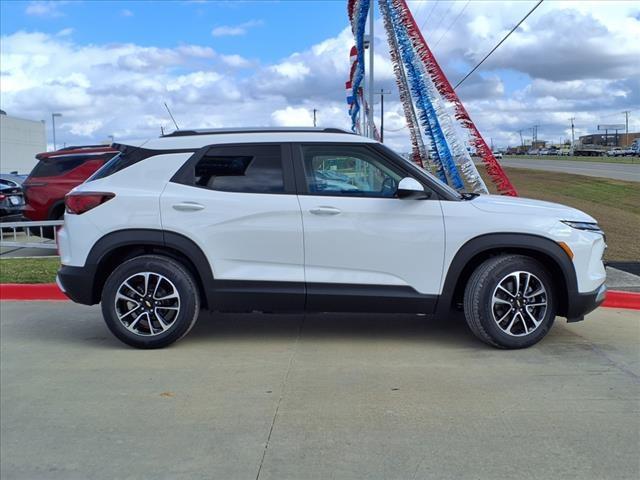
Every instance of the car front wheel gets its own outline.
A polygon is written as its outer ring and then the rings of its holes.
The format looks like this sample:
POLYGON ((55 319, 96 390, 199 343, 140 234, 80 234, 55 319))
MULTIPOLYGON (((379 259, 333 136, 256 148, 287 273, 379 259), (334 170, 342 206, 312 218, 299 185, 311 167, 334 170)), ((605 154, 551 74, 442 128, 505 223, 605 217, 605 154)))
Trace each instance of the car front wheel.
POLYGON ((496 347, 513 349, 528 347, 538 342, 548 333, 555 319, 555 299, 551 277, 545 268, 537 260, 521 255, 500 255, 487 260, 474 271, 467 284, 464 295, 464 309, 466 321, 474 334, 483 341, 496 347))
POLYGON ((126 344, 139 348, 159 348, 164 347, 178 340, 187 334, 196 322, 200 308, 200 302, 198 288, 192 275, 182 264, 170 258, 156 255, 144 255, 126 261, 114 270, 108 278, 103 289, 101 305, 104 318, 108 327, 115 336, 126 344))

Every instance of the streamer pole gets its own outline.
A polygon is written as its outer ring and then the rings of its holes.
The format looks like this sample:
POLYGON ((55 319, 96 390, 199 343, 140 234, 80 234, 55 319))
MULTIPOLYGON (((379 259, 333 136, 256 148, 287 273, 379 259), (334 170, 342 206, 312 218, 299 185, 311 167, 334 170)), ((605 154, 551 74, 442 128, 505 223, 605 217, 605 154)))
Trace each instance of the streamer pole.
POLYGON ((369 99, 368 101, 369 105, 368 114, 369 137, 373 138, 375 137, 374 130, 374 12, 375 2, 372 1, 369 10, 369 71, 368 94, 369 99))

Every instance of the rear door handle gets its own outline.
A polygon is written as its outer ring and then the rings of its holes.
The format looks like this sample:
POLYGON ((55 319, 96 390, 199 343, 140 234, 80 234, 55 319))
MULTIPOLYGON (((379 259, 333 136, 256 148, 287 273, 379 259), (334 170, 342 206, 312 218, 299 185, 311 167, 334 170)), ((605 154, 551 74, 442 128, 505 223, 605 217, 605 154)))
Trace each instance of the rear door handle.
POLYGON ((202 210, 206 207, 204 205, 194 202, 182 202, 180 203, 172 205, 174 209, 178 211, 197 211, 202 210))
POLYGON ((336 215, 341 213, 341 210, 337 208, 328 206, 322 206, 311 209, 310 208, 310 213, 314 214, 315 215, 336 215))

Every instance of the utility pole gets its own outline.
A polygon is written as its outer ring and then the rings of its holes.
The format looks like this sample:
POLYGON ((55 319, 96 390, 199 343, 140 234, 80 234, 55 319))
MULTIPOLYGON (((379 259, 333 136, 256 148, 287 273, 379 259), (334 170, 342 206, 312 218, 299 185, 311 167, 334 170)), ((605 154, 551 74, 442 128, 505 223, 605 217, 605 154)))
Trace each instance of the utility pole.
POLYGON ((571 123, 571 145, 570 152, 573 156, 574 144, 575 142, 574 127, 575 129, 574 124, 575 117, 571 117, 570 119, 571 123))
POLYGON ((518 129, 519 136, 520 134, 521 146, 524 147, 524 142, 522 132, 523 134, 523 130, 521 128, 519 131, 518 129))
POLYGON ((316 112, 317 114, 318 110, 314 108, 313 111, 313 126, 316 127, 317 125, 316 116, 316 112))
POLYGON ((53 113, 51 114, 52 118, 52 122, 53 140, 53 146, 54 152, 56 149, 56 139, 55 122, 55 118, 58 117, 62 117, 62 114, 60 113, 53 113))
POLYGON ((625 116, 625 146, 628 146, 629 144, 629 139, 628 134, 629 136, 628 123, 629 115, 630 111, 624 111, 622 112, 625 116))
POLYGON ((382 144, 384 141, 384 96, 392 93, 389 91, 384 91, 384 89, 380 89, 380 91, 375 93, 380 96, 380 140, 382 144))

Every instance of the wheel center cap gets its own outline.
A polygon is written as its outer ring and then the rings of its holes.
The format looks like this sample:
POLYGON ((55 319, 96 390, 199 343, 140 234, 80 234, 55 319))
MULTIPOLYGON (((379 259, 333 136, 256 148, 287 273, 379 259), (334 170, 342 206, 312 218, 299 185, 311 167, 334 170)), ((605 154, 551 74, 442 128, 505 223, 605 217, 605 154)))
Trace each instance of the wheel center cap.
POLYGON ((150 308, 152 307, 152 305, 149 301, 145 300, 145 302, 144 302, 147 307, 150 308))

